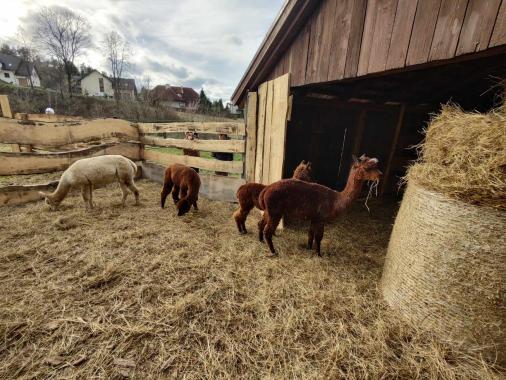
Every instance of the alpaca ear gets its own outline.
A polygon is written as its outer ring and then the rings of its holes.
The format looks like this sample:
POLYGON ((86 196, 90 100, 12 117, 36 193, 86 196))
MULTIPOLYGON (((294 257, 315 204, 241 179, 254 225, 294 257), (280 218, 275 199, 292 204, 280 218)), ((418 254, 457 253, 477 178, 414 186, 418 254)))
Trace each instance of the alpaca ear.
POLYGON ((376 164, 380 161, 376 158, 371 158, 370 160, 369 158, 369 162, 371 162, 376 164))
POLYGON ((361 161, 365 159, 366 158, 365 154, 364 154, 360 156, 359 160, 361 161))
POLYGON ((307 168, 310 169, 311 169, 312 165, 312 163, 310 162, 307 163, 307 168))
POLYGON ((358 161, 357 157, 353 154, 352 155, 352 160, 354 164, 358 163, 358 161))

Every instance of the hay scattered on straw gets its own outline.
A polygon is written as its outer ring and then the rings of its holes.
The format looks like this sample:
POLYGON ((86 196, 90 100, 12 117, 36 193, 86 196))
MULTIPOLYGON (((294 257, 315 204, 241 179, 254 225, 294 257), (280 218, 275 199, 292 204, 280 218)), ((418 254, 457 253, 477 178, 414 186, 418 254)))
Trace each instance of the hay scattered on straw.
POLYGON ((247 224, 250 234, 238 235, 232 216, 235 205, 201 199, 198 210, 178 219, 172 204, 164 211, 158 205, 160 185, 140 180, 141 205, 133 208, 131 196, 125 209, 120 206, 120 190, 115 186, 94 191, 95 211, 85 212, 81 198, 77 194, 66 199, 58 212, 49 212, 43 202, 0 208, 0 354, 0 378, 187 378, 300 378, 369 379, 386 378, 469 379, 499 379, 502 374, 479 358, 439 340, 435 334, 421 331, 417 326, 403 321, 380 300, 378 288, 395 208, 373 204, 370 215, 360 203, 342 222, 326 227, 321 260, 301 247, 307 237, 305 230, 284 230, 275 237, 280 256, 276 259, 267 258, 267 247, 256 240, 257 213, 253 212, 247 224))
POLYGON ((439 114, 433 118, 426 132, 425 141, 417 147, 420 151, 420 159, 408 169, 407 180, 413 180, 427 189, 441 193, 453 198, 473 204, 488 206, 506 210, 506 108, 501 108, 486 114, 465 112, 455 105, 446 105, 439 114))

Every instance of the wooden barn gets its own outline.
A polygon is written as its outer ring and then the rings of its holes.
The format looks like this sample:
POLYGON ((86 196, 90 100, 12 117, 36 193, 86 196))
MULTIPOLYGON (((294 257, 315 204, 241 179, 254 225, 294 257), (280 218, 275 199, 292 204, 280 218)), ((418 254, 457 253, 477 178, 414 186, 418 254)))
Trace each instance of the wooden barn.
POLYGON ((380 190, 382 194, 396 194, 398 181, 409 161, 416 157, 416 152, 410 148, 422 140, 422 131, 431 114, 438 111, 443 103, 454 102, 469 110, 488 110, 496 105, 506 71, 506 0, 287 0, 233 94, 233 102, 246 108, 247 138, 245 175, 247 180, 268 183, 288 177, 301 159, 312 160, 317 181, 333 188, 341 189, 347 178, 352 153, 378 157, 385 175, 380 190))

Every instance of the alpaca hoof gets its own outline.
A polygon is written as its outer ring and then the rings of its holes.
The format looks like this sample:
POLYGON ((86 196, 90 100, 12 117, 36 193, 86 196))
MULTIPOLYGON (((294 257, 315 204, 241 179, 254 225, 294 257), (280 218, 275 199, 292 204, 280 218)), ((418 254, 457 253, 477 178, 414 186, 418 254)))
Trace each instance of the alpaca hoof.
POLYGON ((278 254, 275 252, 271 253, 266 256, 269 258, 274 258, 278 257, 278 254))

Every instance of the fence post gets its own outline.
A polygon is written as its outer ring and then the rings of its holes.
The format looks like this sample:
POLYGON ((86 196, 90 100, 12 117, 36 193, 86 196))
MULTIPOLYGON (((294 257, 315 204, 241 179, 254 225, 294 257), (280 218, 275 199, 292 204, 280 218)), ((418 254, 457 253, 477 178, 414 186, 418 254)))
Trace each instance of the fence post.
MULTIPOLYGON (((0 107, 2 115, 2 117, 8 118, 12 118, 13 117, 9 102, 8 95, 0 95, 0 107)), ((12 152, 21 152, 21 146, 18 144, 11 144, 10 143, 12 152)))
POLYGON ((8 96, 6 95, 0 95, 0 107, 2 112, 2 116, 7 118, 11 118, 13 117, 10 106, 8 96))
POLYGON ((257 92, 249 92, 247 99, 245 120, 246 124, 246 136, 245 163, 244 174, 246 181, 254 181, 255 175, 256 147, 257 143, 257 92))

